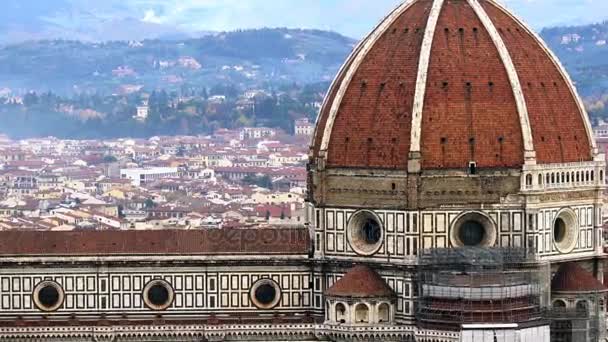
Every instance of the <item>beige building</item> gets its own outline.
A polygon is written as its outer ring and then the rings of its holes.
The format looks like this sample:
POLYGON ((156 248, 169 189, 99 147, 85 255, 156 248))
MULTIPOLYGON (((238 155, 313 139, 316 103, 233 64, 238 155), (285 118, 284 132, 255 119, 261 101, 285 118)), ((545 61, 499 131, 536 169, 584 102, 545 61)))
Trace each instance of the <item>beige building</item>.
POLYGON ((308 118, 303 118, 296 120, 294 124, 294 131, 296 136, 312 136, 314 132, 314 125, 310 122, 308 118))

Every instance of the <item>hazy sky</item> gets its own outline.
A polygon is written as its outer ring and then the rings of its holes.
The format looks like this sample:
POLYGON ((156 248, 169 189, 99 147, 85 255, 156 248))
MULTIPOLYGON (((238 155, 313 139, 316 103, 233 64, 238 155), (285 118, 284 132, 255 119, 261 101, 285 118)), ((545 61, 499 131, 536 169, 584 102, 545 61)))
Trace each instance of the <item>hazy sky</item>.
MULTIPOLYGON (((190 29, 205 30, 231 30, 237 28, 275 27, 279 26, 330 29, 357 38, 369 31, 378 21, 401 1, 397 0, 125 0, 136 7, 146 21, 183 26, 190 29)), ((577 24, 601 21, 608 18, 608 0, 504 0, 508 6, 533 26, 537 28, 559 24, 577 24)))

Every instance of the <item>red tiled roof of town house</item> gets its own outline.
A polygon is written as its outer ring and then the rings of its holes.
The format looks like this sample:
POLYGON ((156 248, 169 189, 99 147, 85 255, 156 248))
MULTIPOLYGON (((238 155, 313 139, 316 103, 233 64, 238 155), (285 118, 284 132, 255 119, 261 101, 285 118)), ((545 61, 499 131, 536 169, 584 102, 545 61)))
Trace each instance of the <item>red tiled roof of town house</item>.
POLYGON ((258 217, 263 217, 267 216, 275 218, 284 217, 291 217, 292 214, 291 207, 287 205, 259 205, 255 207, 255 211, 258 217))
POLYGON ((0 257, 16 255, 23 256, 29 255, 34 256, 93 255, 98 256, 155 254, 156 255, 228 255, 247 254, 251 255, 262 254, 307 254, 309 247, 309 234, 307 229, 246 229, 178 230, 138 231, 78 231, 60 232, 38 231, 0 231, 0 257))
POLYGON ((422 169, 465 168, 474 160, 480 168, 521 167, 527 159, 534 158, 540 164, 591 161, 593 156, 592 135, 588 119, 572 83, 543 43, 518 20, 509 14, 492 0, 479 0, 480 8, 475 8, 466 1, 446 0, 438 12, 436 26, 429 26, 433 1, 417 0, 408 5, 401 6, 364 40, 339 73, 319 116, 312 151, 314 159, 326 155, 326 167, 363 167, 407 170, 409 152, 421 152, 422 169), (428 45, 422 42, 429 32, 431 38, 428 45), (412 118, 419 108, 420 122, 412 118), (420 75, 427 75, 426 84, 420 75), (412 142, 419 136, 419 145, 412 142), (420 150, 410 151, 413 145, 420 150))
POLYGON ((572 262, 561 265, 558 271, 553 278, 551 285, 552 292, 583 292, 602 291, 600 292, 608 291, 607 287, 595 278, 592 274, 585 270, 575 263, 572 262))
POLYGON ((391 297, 395 296, 395 292, 391 289, 380 275, 368 266, 362 265, 358 265, 349 270, 346 275, 336 282, 326 291, 326 295, 340 297, 361 297, 365 298, 370 297, 391 297))

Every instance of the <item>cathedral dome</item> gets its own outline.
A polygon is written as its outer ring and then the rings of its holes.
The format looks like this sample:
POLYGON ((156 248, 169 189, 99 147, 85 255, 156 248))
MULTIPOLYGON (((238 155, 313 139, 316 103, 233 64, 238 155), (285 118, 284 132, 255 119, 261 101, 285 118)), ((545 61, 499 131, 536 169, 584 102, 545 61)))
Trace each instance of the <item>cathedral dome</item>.
POLYGON ((460 169, 469 167, 473 161, 478 168, 520 168, 524 165, 593 161, 595 146, 589 121, 581 101, 569 77, 554 55, 536 34, 494 0, 414 0, 402 4, 384 19, 375 30, 359 44, 343 66, 331 87, 320 114, 312 147, 313 162, 328 168, 364 168, 402 170, 460 169))

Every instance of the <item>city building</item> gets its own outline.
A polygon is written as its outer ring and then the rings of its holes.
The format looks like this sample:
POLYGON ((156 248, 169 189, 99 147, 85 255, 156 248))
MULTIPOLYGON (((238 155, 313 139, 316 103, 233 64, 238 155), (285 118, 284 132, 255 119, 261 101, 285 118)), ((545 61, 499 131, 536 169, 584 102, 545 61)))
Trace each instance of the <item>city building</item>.
POLYGON ((594 128, 594 130, 595 136, 599 151, 604 154, 608 157, 608 124, 601 122, 598 126, 594 128))
MULTIPOLYGON (((553 340, 599 341, 605 339, 604 259, 601 212, 606 163, 595 142, 588 117, 574 87, 560 63, 532 31, 494 0, 413 0, 399 5, 357 46, 337 76, 321 109, 311 144, 307 178, 306 226, 138 231, 92 231, 83 226, 75 232, 0 231, 0 339, 55 341, 380 341, 463 342, 492 341, 547 342, 553 340)), ((159 206, 148 211, 159 217, 180 220, 195 216, 185 205, 177 218, 173 207, 159 206)), ((280 221, 288 216, 287 209, 262 205, 258 214, 280 221)), ((137 184, 148 181, 147 172, 123 174, 137 184)), ((236 170, 215 170, 218 175, 235 179, 247 176, 236 170)), ((85 219, 65 210, 62 218, 75 226, 85 219)), ((152 179, 171 173, 156 172, 152 179)))
POLYGON ((247 140, 253 140, 258 139, 271 138, 276 135, 276 130, 271 128, 263 127, 246 127, 241 130, 240 135, 240 141, 247 140))
POLYGON ((303 118, 295 120, 294 127, 294 132, 296 136, 312 136, 314 132, 314 125, 310 122, 308 118, 303 118))
POLYGON ((141 105, 143 106, 139 106, 135 109, 137 110, 135 117, 138 120, 145 121, 147 118, 149 114, 149 106, 145 105, 141 105))
POLYGON ((154 168, 136 169, 122 169, 120 173, 121 173, 121 179, 130 179, 133 186, 140 186, 160 179, 169 178, 179 178, 178 168, 174 167, 152 167, 154 168))

